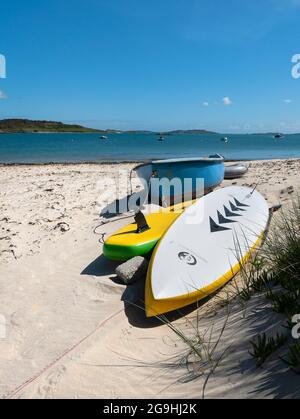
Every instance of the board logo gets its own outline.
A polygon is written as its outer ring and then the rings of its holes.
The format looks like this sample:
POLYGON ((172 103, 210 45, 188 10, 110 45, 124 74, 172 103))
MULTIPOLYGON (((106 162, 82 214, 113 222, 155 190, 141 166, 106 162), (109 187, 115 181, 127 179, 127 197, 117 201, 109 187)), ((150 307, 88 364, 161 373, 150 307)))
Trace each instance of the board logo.
POLYGON ((184 262, 189 265, 194 266, 197 264, 197 261, 195 257, 189 253, 187 252, 181 252, 178 254, 178 258, 183 262, 184 262))

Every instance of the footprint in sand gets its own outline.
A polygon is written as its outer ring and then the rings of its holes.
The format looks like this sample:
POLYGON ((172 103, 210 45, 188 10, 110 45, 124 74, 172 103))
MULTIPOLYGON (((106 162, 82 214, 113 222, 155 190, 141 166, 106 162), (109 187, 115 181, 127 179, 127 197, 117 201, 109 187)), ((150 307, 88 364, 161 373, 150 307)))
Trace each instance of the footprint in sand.
POLYGON ((281 201, 286 201, 293 195, 295 191, 293 186, 289 186, 281 190, 279 194, 280 196, 281 201))

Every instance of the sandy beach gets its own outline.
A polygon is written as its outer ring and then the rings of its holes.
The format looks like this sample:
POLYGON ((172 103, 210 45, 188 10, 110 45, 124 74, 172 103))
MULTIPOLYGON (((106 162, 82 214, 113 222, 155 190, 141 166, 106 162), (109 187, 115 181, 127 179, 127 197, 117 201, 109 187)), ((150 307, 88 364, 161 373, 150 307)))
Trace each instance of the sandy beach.
MULTIPOLYGON (((127 219, 98 228, 100 221, 99 213, 112 199, 110 185, 120 171, 122 180, 119 190, 126 197, 129 174, 135 163, 118 164, 0 165, 0 314, 6 333, 0 340, 0 397, 5 398, 179 398, 201 398, 206 375, 205 364, 198 380, 191 380, 195 371, 188 370, 179 360, 186 349, 171 330, 157 320, 146 320, 143 311, 129 303, 138 303, 143 294, 143 284, 126 288, 115 276, 116 263, 107 261, 102 255, 101 233, 111 233, 131 220, 127 219)), ((226 352, 226 356, 205 387, 205 397, 259 398, 300 397, 298 377, 287 371, 287 367, 276 358, 270 360, 263 369, 257 370, 249 354, 249 340, 261 330, 275 328, 282 319, 278 315, 278 323, 271 314, 267 302, 257 295, 246 308, 234 303, 229 316, 225 308, 219 308, 217 296, 197 310, 203 330, 213 327, 213 335, 217 335, 227 320, 227 326, 217 353, 226 352), (277 379, 284 370, 284 380, 277 379)), ((287 206, 300 184, 300 160, 249 161, 249 170, 246 176, 239 180, 223 182, 222 186, 236 185, 255 186, 265 197, 270 205, 281 203, 287 206)), ((174 320, 176 324, 188 331, 196 314, 195 307, 186 310, 186 317, 174 320)), ((138 191, 141 187, 138 179, 133 178, 133 190, 138 191)))

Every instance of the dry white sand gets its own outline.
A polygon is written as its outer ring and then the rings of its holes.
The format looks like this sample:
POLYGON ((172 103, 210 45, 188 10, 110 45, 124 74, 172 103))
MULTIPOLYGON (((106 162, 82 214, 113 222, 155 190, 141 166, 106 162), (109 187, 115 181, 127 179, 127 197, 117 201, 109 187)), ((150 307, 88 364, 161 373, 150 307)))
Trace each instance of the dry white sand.
MULTIPOLYGON (((115 279, 115 264, 102 258, 99 237, 92 231, 99 223, 99 211, 105 200, 112 201, 111 191, 106 198, 102 193, 111 189, 111 181, 119 170, 128 171, 134 164, 9 166, 0 166, 0 397, 77 398, 85 397, 92 398, 101 397, 120 398, 167 397, 178 398, 201 397, 204 381, 209 369, 207 364, 203 365, 204 375, 193 382, 185 365, 178 366, 178 356, 184 354, 185 348, 172 331, 155 320, 146 320, 142 310, 121 301, 126 300, 133 302, 143 297, 142 284, 127 289, 115 279), (7 333, 3 337, 4 325, 7 333)), ((228 324, 217 351, 216 358, 227 348, 226 355, 206 387, 206 397, 299 397, 298 377, 289 372, 282 374, 287 368, 275 358, 270 360, 265 368, 257 371, 249 353, 249 340, 260 330, 270 330, 276 325, 264 300, 256 296, 246 308, 233 303, 228 324)), ((300 160, 251 162, 249 173, 239 181, 225 181, 222 186, 234 184, 257 186, 271 204, 287 203, 300 183, 300 160)), ((225 310, 215 311, 217 296, 199 310, 202 331, 214 326, 213 336, 217 337, 227 317, 225 310)), ((190 328, 189 320, 194 318, 196 312, 190 308, 186 317, 175 322, 186 331, 190 328)), ((97 231, 110 232, 129 222, 125 220, 107 226, 97 231)), ((127 180, 124 172, 120 191, 126 195, 127 180)), ((138 182, 134 179, 134 190, 138 190, 138 182)))

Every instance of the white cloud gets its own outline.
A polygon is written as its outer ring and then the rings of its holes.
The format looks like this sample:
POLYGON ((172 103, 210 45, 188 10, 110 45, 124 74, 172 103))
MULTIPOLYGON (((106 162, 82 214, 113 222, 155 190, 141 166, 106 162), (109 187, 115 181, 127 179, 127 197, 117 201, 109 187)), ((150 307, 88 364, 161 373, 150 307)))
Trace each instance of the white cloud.
POLYGON ((203 106, 208 107, 209 105, 209 103, 205 101, 204 103, 203 101, 203 106))
POLYGON ((293 101, 290 99, 285 99, 284 102, 288 104, 289 104, 293 101))
POLYGON ((228 97, 224 97, 222 100, 224 105, 227 106, 231 105, 232 103, 231 99, 228 97))
POLYGON ((0 89, 0 101, 2 99, 6 99, 7 98, 6 94, 2 91, 0 89))

